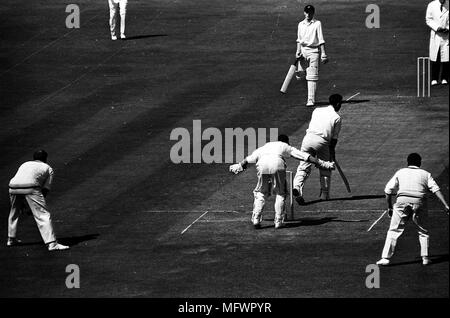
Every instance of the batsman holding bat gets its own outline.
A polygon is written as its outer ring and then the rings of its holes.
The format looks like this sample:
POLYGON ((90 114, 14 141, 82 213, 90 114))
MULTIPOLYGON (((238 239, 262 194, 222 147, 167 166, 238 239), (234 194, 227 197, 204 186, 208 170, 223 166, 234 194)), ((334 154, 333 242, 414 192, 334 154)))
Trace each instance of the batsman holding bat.
POLYGON ((262 218, 262 214, 266 198, 273 192, 276 196, 275 205, 275 217, 274 222, 277 229, 282 226, 287 192, 286 171, 286 159, 291 157, 314 164, 321 169, 334 169, 334 164, 330 162, 326 162, 316 158, 289 145, 289 138, 285 135, 280 135, 277 142, 269 142, 254 151, 251 155, 247 157, 241 162, 230 166, 230 171, 237 174, 246 169, 248 163, 256 163, 258 180, 256 188, 254 190, 254 204, 252 218, 252 222, 255 228, 259 228, 262 218))
MULTIPOLYGON (((334 94, 329 97, 330 106, 317 108, 313 111, 310 123, 302 142, 301 151, 308 153, 313 156, 316 156, 322 160, 327 161, 335 161, 335 148, 337 144, 339 135, 341 128, 341 118, 338 113, 341 108, 343 97, 338 94, 334 94)), ((293 183, 293 195, 297 198, 295 199, 301 206, 305 202, 303 198, 303 191, 304 185, 311 172, 311 163, 300 161, 293 183)), ((320 198, 323 200, 328 200, 329 196, 331 180, 331 171, 327 169, 320 169, 320 181, 321 189, 320 198)))
POLYGON ((389 265, 391 256, 393 256, 397 241, 403 232, 407 221, 412 220, 417 227, 423 265, 427 265, 431 262, 428 257, 429 239, 429 234, 428 230, 424 228, 427 220, 427 207, 426 196, 428 192, 433 192, 443 205, 448 215, 449 211, 449 206, 445 200, 438 185, 432 177, 430 173, 420 168, 421 164, 421 159, 420 155, 416 153, 412 153, 407 158, 408 167, 398 170, 386 185, 385 190, 386 198, 388 206, 388 212, 391 217, 390 225, 382 253, 382 257, 377 263, 377 265, 389 265), (392 198, 396 193, 397 199, 394 205, 392 203, 392 198))
POLYGON ((304 13, 305 19, 298 24, 296 58, 299 58, 297 77, 298 80, 302 77, 302 73, 306 71, 306 77, 308 92, 308 97, 306 106, 314 106, 318 79, 319 79, 319 60, 324 64, 328 62, 328 58, 325 51, 325 43, 322 31, 322 25, 320 21, 314 19, 315 9, 312 5, 307 5, 304 9, 304 13))

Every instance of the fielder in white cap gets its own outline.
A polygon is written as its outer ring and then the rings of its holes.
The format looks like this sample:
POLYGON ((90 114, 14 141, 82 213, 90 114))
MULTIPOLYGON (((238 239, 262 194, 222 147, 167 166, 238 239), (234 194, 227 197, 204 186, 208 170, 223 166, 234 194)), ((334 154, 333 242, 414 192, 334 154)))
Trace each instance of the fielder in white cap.
POLYGON ((308 92, 308 96, 306 106, 314 106, 318 80, 319 80, 319 60, 324 64, 328 62, 328 58, 325 51, 325 42, 322 31, 322 23, 318 20, 314 19, 315 9, 312 5, 307 5, 304 9, 304 13, 305 19, 301 21, 298 25, 296 58, 299 59, 297 74, 297 79, 301 79, 304 72, 306 71, 306 77, 308 92))
POLYGON ((254 194, 254 204, 252 218, 252 222, 255 228, 259 228, 262 220, 262 214, 265 203, 265 199, 273 193, 276 195, 275 204, 275 217, 274 222, 277 229, 282 226, 285 212, 285 201, 287 193, 286 170, 286 159, 292 157, 303 161, 307 161, 314 164, 322 169, 334 169, 334 163, 326 162, 316 158, 289 145, 289 138, 285 135, 279 135, 278 141, 265 143, 265 145, 257 149, 250 155, 241 162, 230 166, 230 171, 237 174, 246 169, 248 163, 256 163, 258 181, 256 187, 253 192, 254 194))
POLYGON ((438 185, 432 177, 430 173, 420 168, 421 164, 421 156, 415 152, 407 156, 407 168, 399 169, 386 185, 385 191, 389 214, 391 217, 390 225, 382 253, 382 257, 377 263, 377 265, 389 265, 391 257, 393 256, 397 241, 404 231, 407 222, 411 219, 416 226, 418 231, 422 261, 423 265, 427 265, 431 262, 428 256, 429 242, 429 232, 426 228, 426 224, 428 216, 426 195, 430 192, 435 194, 437 198, 441 201, 448 215, 449 211, 449 207, 438 185), (395 204, 392 203, 392 198, 395 194, 397 197, 395 204))

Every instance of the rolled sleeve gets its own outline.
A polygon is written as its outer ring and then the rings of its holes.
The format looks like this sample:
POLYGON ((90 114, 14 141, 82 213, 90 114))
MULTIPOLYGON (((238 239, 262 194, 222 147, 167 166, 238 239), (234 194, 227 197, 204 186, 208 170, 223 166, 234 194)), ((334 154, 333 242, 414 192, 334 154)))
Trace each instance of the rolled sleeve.
POLYGON ((440 187, 438 185, 432 177, 431 174, 428 174, 428 178, 427 182, 428 188, 432 193, 437 193, 435 192, 440 191, 440 187))
POLYGON ((338 139, 340 131, 341 131, 342 122, 340 117, 337 119, 336 119, 333 131, 332 139, 338 139))
POLYGON ((318 45, 326 44, 325 43, 325 41, 323 35, 322 29, 322 25, 320 21, 318 21, 317 32, 318 45))
POLYGON ((384 190, 385 194, 391 195, 396 193, 398 189, 399 184, 397 176, 398 175, 394 175, 388 182, 386 185, 384 190))
POLYGON ((51 190, 51 186, 53 182, 54 172, 52 168, 50 166, 48 170, 48 175, 42 187, 46 189, 51 190))
POLYGON ((307 161, 309 157, 309 154, 305 152, 301 151, 298 149, 294 147, 291 147, 290 152, 290 156, 294 157, 295 158, 300 160, 307 161))

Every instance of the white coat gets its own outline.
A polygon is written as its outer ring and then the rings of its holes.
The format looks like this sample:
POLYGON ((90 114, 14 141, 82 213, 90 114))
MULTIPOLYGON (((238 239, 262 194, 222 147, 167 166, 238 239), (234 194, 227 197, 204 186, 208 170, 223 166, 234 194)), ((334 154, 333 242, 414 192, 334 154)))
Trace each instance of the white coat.
POLYGON ((434 0, 428 4, 426 15, 426 23, 431 29, 430 33, 429 54, 431 61, 437 61, 438 52, 440 51, 441 62, 449 62, 449 33, 436 32, 439 27, 449 30, 449 4, 448 0, 446 0, 441 12, 441 4, 439 0, 434 0))

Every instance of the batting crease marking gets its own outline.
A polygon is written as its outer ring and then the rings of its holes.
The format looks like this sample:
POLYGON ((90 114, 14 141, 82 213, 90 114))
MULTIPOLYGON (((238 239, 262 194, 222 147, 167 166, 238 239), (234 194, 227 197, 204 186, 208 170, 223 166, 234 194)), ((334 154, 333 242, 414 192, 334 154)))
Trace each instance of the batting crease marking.
POLYGON ((207 211, 205 212, 193 222, 181 232, 181 235, 185 233, 189 228, 199 220, 205 215, 209 212, 207 211))

